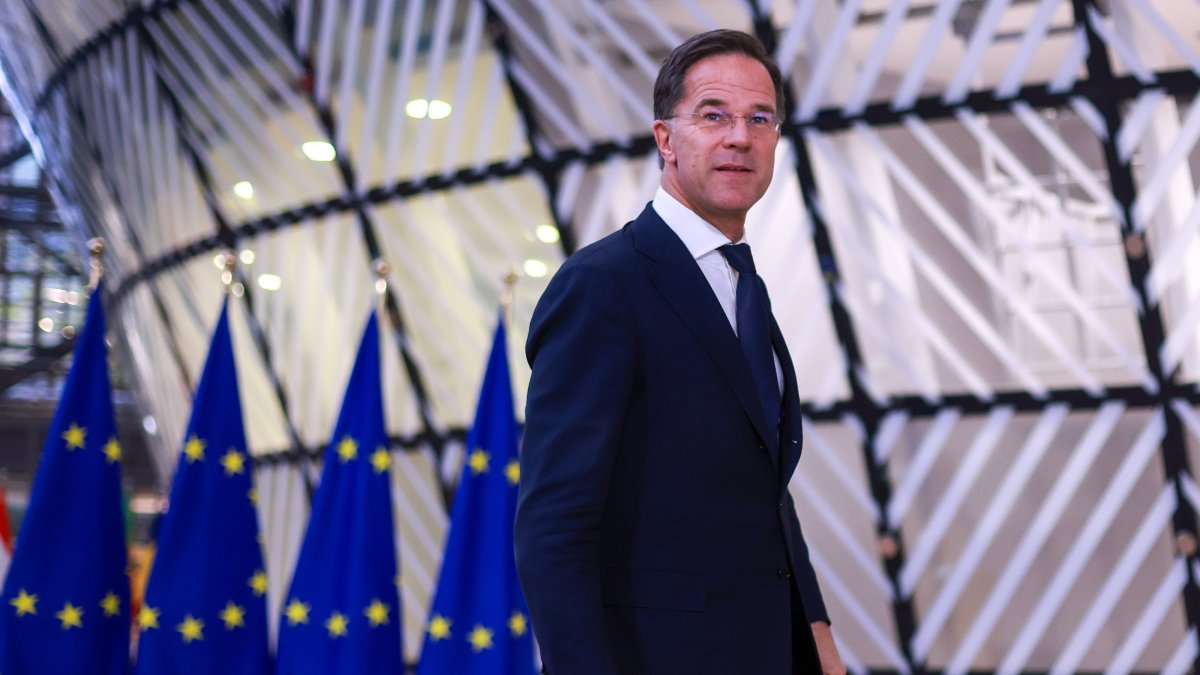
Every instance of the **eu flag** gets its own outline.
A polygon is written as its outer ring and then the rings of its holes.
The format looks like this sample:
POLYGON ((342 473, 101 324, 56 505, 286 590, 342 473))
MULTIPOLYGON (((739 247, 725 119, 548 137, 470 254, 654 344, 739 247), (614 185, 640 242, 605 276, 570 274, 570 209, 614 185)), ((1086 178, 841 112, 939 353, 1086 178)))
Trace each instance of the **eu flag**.
POLYGON ((278 642, 277 671, 280 675, 318 674, 323 675, 374 673, 391 675, 403 673, 397 570, 389 472, 391 458, 384 426, 377 319, 373 312, 367 323, 330 444, 324 456, 321 480, 314 496, 311 515, 281 617, 278 642))
POLYGON ((170 494, 169 506, 159 525, 156 555, 136 624, 140 632, 136 673, 151 675, 189 674, 265 675, 269 669, 266 596, 267 581, 259 542, 251 459, 246 444, 226 302, 220 314, 196 394, 170 494))
POLYGON ((439 582, 427 626, 418 672, 429 675, 512 674, 531 675, 535 672, 534 650, 526 606, 515 569, 513 535, 519 475, 518 441, 503 319, 497 327, 473 425, 467 437, 467 455, 462 478, 453 505, 450 526, 439 582))
POLYGON ((0 609, 0 672, 9 675, 60 673, 112 674, 128 672, 130 631, 129 598, 120 472, 121 449, 116 437, 105 341, 105 325, 99 286, 89 300, 86 319, 48 436, 5 584, 0 609))

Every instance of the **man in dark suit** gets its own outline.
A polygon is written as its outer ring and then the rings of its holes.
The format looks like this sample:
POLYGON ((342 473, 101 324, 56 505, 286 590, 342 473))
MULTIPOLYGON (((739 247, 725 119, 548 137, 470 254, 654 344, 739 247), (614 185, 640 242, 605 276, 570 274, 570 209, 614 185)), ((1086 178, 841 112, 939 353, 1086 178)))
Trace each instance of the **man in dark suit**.
POLYGON ((528 398, 515 537, 518 569, 546 670, 550 674, 844 673, 787 485, 801 453, 801 424, 794 368, 743 239, 746 212, 770 186, 783 106, 781 75, 756 38, 737 31, 713 31, 692 38, 667 57, 655 84, 653 130, 663 163, 662 185, 652 203, 622 230, 576 253, 561 268, 535 309, 526 351, 533 369, 528 398))

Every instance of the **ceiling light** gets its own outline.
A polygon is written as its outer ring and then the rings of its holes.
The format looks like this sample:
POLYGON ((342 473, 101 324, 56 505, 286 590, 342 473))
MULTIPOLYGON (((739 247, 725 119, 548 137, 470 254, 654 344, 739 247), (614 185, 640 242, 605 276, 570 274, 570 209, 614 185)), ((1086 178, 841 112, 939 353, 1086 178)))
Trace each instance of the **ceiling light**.
POLYGON ((544 277, 548 272, 548 267, 546 263, 542 261, 534 259, 527 259, 524 263, 523 267, 525 272, 529 277, 538 278, 544 277))
POLYGON ((408 116, 415 119, 422 119, 428 117, 429 119, 438 120, 448 117, 452 112, 452 107, 448 102, 438 99, 429 100, 423 99, 412 99, 405 105, 405 111, 408 116))
POLYGON ((254 196, 254 189, 252 185, 249 181, 241 181, 233 185, 233 193, 244 200, 251 200, 254 196))
POLYGON ((256 253, 251 249, 247 248, 242 250, 239 255, 241 262, 246 265, 250 265, 254 263, 256 259, 256 253))
POLYGON ((214 266, 219 270, 224 270, 225 266, 225 257, 224 253, 218 253, 214 255, 213 262, 214 266))
POLYGON ((336 159, 336 152, 334 148, 330 143, 323 141, 307 141, 302 144, 301 149, 305 156, 311 160, 317 162, 328 162, 336 159))
POLYGON ((542 242, 550 244, 558 242, 560 239, 560 234, 558 229, 554 225, 543 224, 536 227, 536 236, 542 242))
POLYGON ((451 115, 452 109, 450 104, 442 100, 434 99, 428 103, 428 115, 430 119, 435 120, 444 119, 451 115))
POLYGON ((405 105, 405 111, 408 116, 417 119, 422 119, 429 113, 429 102, 425 99, 412 99, 405 105))
POLYGON ((260 287, 261 288, 268 291, 276 291, 280 289, 282 284, 282 279, 278 275, 267 273, 265 273, 258 276, 257 282, 260 287))
POLYGON ((38 322, 38 327, 44 332, 49 333, 53 331, 54 327, 54 320, 49 317, 42 317, 38 322))

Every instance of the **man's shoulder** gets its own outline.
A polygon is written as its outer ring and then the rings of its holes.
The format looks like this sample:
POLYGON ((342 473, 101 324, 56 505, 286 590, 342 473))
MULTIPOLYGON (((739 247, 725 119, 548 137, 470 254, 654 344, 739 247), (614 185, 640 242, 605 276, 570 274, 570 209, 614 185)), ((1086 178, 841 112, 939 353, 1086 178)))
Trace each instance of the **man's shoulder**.
POLYGON ((628 222, 620 229, 578 250, 563 263, 563 270, 578 266, 592 266, 607 269, 623 269, 644 259, 637 242, 639 234, 653 226, 651 221, 658 217, 649 207, 636 218, 628 222))

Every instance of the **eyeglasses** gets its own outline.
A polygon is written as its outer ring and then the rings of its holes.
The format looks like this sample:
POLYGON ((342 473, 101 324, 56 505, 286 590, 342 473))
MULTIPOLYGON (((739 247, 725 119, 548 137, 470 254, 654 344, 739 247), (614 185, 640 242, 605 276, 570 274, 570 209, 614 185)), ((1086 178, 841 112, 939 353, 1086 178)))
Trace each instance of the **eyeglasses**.
POLYGON ((753 133, 764 134, 768 132, 778 132, 782 125, 782 120, 773 113, 763 111, 752 113, 746 115, 730 113, 722 110, 710 110, 705 112, 695 113, 682 113, 666 118, 691 117, 695 119, 697 126, 703 129, 715 131, 734 127, 738 118, 745 121, 748 129, 753 133))

